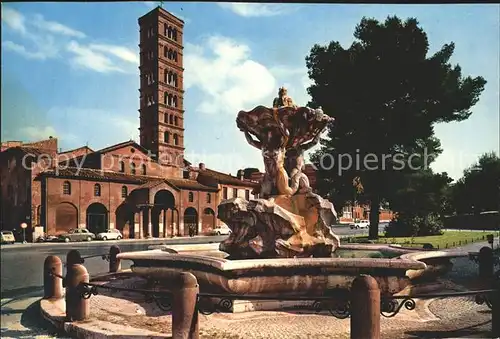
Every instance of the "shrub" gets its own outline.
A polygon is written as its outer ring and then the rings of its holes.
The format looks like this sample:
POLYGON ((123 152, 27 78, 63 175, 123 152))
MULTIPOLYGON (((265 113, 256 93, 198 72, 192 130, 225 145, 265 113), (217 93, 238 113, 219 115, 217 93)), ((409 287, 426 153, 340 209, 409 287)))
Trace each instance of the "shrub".
MULTIPOLYGON (((438 235, 442 234, 442 223, 441 219, 438 215, 433 213, 423 216, 407 213, 399 213, 388 225, 385 229, 385 237, 410 237, 434 235, 438 235)), ((413 244, 414 239, 410 240, 413 244)))

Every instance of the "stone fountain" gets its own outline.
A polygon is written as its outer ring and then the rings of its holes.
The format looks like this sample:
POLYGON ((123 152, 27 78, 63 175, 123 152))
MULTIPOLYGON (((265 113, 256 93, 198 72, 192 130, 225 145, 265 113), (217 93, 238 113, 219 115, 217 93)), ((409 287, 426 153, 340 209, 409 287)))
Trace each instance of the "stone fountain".
MULTIPOLYGON (((121 253, 119 259, 133 260, 132 273, 156 282, 167 287, 173 276, 182 271, 189 271, 197 277, 202 293, 226 293, 243 295, 310 296, 323 295, 331 290, 348 290, 355 277, 362 273, 369 274, 376 278, 383 294, 395 294, 410 285, 411 280, 425 275, 429 270, 425 262, 417 259, 415 251, 388 246, 368 245, 340 245, 339 237, 332 233, 330 226, 336 222, 337 216, 333 204, 312 191, 308 178, 304 173, 304 152, 318 143, 321 134, 334 119, 325 114, 321 108, 297 107, 284 88, 280 88, 278 97, 274 100, 272 108, 259 106, 250 111, 239 111, 235 124, 244 133, 248 143, 261 151, 266 172, 255 194, 259 194, 259 199, 248 201, 241 198, 235 198, 223 201, 218 208, 218 218, 232 230, 230 236, 216 247, 212 244, 191 246, 173 246, 139 252, 121 253)), ((445 254, 433 251, 417 257, 432 260, 445 254)), ((440 262, 430 271, 436 272, 448 268, 447 263, 440 262)))

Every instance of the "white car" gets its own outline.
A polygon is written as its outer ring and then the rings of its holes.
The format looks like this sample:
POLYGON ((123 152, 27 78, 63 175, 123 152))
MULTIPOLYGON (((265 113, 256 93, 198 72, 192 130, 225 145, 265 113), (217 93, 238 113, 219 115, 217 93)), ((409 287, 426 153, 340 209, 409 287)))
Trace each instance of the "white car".
POLYGON ((351 229, 365 229, 369 228, 369 221, 367 220, 360 220, 359 222, 355 222, 352 226, 351 224, 351 229))
POLYGON ((211 233, 214 235, 228 235, 232 232, 231 231, 229 227, 216 227, 218 228, 214 228, 211 233))
POLYGON ((111 229, 106 232, 99 233, 96 235, 96 239, 105 241, 108 240, 119 240, 123 238, 123 237, 121 233, 118 229, 111 229))

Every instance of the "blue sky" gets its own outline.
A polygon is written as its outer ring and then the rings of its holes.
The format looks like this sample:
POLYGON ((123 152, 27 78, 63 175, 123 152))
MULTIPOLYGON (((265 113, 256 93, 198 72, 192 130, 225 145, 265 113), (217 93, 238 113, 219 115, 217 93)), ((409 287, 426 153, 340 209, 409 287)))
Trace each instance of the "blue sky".
MULTIPOLYGON (((260 153, 248 145, 235 125, 235 116, 240 109, 248 110, 260 104, 270 105, 279 85, 287 85, 290 94, 299 105, 305 105, 308 100, 306 89, 308 81, 305 58, 313 44, 338 40, 346 47, 351 45, 353 29, 363 16, 384 20, 389 14, 404 18, 416 17, 429 36, 431 53, 450 41, 457 43, 452 62, 461 64, 464 74, 485 77, 488 83, 479 103, 473 109, 474 113, 467 121, 435 126, 444 150, 433 166, 436 171, 445 171, 455 178, 481 154, 488 151, 499 151, 499 78, 500 5, 388 5, 195 3, 165 2, 163 7, 185 20, 184 38, 186 158, 193 163, 204 162, 211 168, 234 174, 239 167, 263 167, 260 153)), ((156 6, 154 2, 90 3, 28 3, 2 3, 2 131, 2 140, 36 140, 56 135, 63 150, 87 144, 96 149, 130 139, 138 139, 138 18, 156 6)))

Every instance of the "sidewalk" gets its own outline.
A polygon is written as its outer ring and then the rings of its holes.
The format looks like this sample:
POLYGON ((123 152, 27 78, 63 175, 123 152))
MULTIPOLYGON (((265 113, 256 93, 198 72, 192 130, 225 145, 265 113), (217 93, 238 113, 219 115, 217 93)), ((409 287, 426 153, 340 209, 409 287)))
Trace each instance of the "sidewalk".
POLYGON ((57 331, 47 322, 40 317, 39 299, 43 296, 43 291, 37 291, 29 293, 13 298, 5 298, 1 299, 1 338, 9 339, 30 338, 41 339, 70 338, 62 336, 57 336, 57 331))

